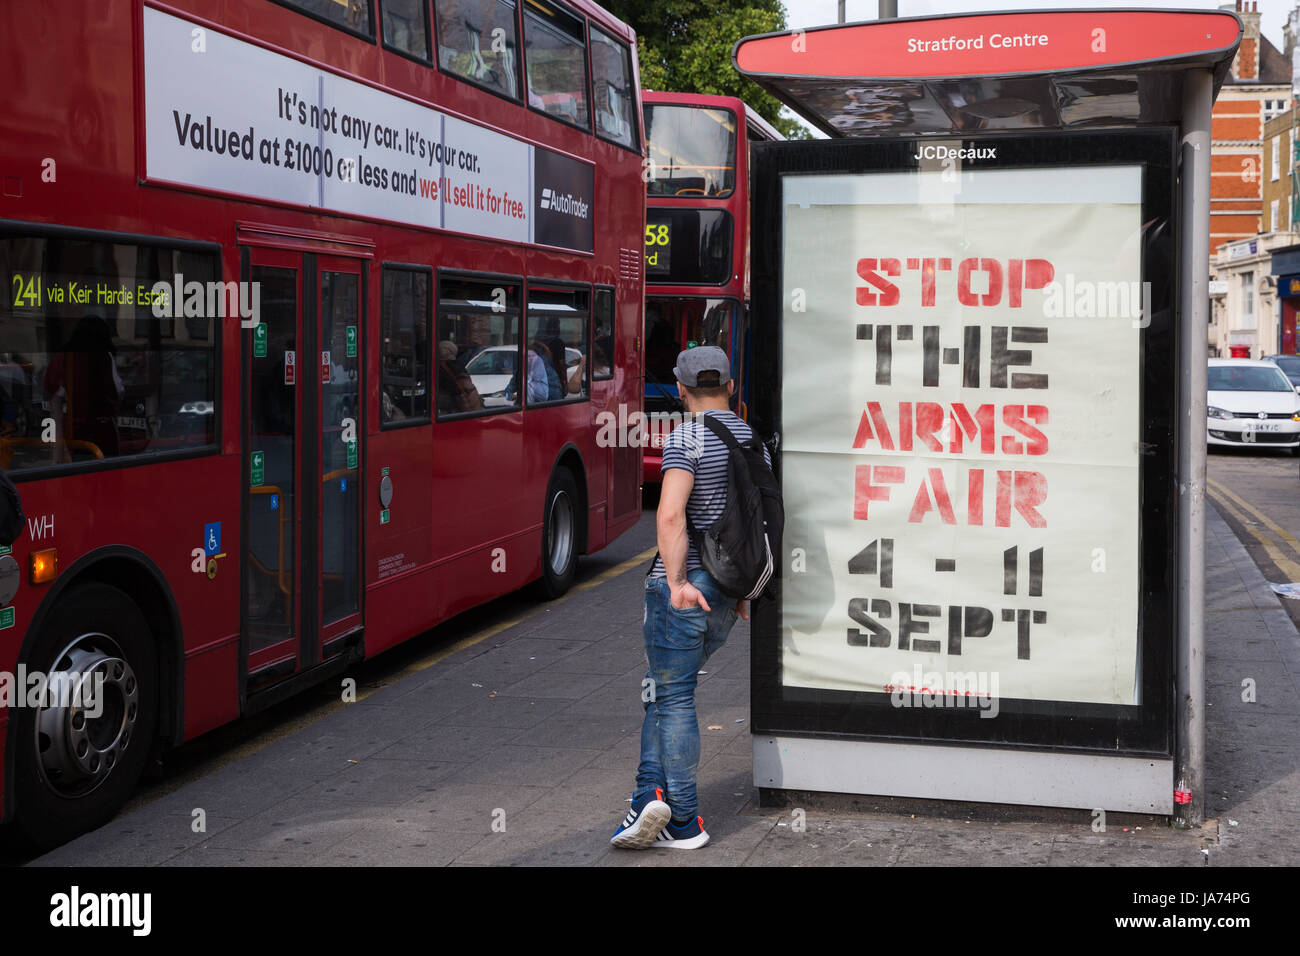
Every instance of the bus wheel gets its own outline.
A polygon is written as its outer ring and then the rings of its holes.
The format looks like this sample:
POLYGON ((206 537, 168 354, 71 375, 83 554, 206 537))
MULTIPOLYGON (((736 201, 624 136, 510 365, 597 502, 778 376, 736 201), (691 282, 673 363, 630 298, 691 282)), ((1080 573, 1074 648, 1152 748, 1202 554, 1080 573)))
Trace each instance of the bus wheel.
POLYGON ((543 594, 550 599, 563 595, 573 583, 577 567, 577 541, 579 496, 572 474, 567 468, 558 468, 553 475, 547 491, 543 526, 542 559, 543 570, 541 585, 543 594))
POLYGON ((108 821, 130 796, 148 760, 155 732, 158 691, 155 651, 149 626, 136 604, 119 589, 94 582, 77 588, 54 604, 26 662, 28 676, 39 670, 46 678, 47 692, 41 700, 25 700, 8 743, 15 749, 15 815, 17 831, 30 843, 41 848, 54 846, 108 821))

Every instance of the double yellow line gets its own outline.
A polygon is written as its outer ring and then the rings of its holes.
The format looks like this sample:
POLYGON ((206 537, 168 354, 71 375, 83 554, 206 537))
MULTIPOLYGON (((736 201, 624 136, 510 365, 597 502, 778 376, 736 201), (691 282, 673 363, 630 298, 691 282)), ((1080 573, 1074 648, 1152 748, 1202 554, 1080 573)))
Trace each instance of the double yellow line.
POLYGON ((1216 504, 1237 519, 1246 532, 1258 541, 1275 565, 1288 581, 1300 581, 1300 541, 1274 521, 1223 485, 1211 479, 1207 479, 1207 487, 1216 504), (1272 532, 1271 537, 1261 531, 1261 526, 1272 532))

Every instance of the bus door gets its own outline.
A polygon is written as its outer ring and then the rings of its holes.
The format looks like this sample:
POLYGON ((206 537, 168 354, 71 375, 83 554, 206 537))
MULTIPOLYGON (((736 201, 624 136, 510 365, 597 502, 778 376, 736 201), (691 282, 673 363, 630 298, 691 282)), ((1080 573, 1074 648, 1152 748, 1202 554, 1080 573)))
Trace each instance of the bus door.
POLYGON ((362 346, 367 273, 365 260, 291 249, 244 246, 243 275, 260 290, 260 326, 243 331, 244 567, 242 650, 246 692, 277 682, 340 654, 361 625, 362 346))

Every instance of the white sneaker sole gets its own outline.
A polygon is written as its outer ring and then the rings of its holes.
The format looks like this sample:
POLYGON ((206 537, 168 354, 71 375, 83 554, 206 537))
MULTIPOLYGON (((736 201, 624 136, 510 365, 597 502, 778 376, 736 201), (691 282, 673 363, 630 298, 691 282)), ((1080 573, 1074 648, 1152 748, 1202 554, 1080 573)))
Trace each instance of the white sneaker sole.
POLYGON ((674 839, 658 839, 653 843, 654 848, 677 849, 688 850, 702 847, 708 843, 710 838, 707 832, 703 832, 698 836, 686 840, 674 839))
POLYGON ((613 836, 610 841, 613 846, 628 849, 644 849, 653 844, 671 818, 671 810, 667 803, 657 800, 648 802, 634 823, 627 829, 613 836))

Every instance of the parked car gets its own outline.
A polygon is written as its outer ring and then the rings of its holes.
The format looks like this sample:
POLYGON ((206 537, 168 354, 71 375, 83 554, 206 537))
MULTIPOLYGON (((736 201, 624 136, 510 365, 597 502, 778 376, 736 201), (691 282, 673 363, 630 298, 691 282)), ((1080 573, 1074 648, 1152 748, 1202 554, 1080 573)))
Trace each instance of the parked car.
POLYGON ((1300 396, 1280 367, 1271 361, 1236 359, 1210 359, 1208 370, 1207 440, 1210 445, 1230 446, 1257 445, 1291 449, 1295 453, 1300 447, 1300 396))
POLYGON ((1300 392, 1300 355, 1270 355, 1262 357, 1265 361, 1269 361, 1279 366, 1297 391, 1300 392))

